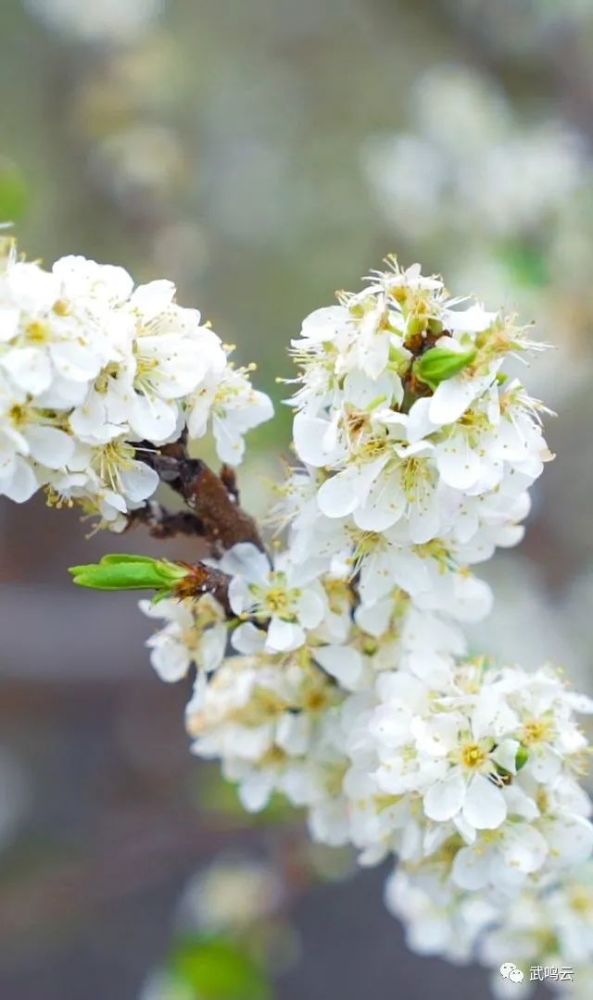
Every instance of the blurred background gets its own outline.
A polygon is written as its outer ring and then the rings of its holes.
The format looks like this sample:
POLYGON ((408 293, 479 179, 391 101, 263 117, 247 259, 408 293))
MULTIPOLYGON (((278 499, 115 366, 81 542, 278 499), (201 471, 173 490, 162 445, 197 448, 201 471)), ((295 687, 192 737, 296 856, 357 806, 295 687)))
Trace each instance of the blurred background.
MULTIPOLYGON (((483 572, 496 586, 496 611, 472 636, 474 647, 533 666, 549 657, 562 664, 580 686, 593 691, 593 537, 589 504, 593 491, 593 292, 593 4, 588 0, 254 0, 3 0, 0 45, 0 218, 14 220, 22 249, 47 261, 72 252, 127 266, 140 281, 167 275, 178 283, 180 302, 199 306, 226 342, 237 343, 240 362, 259 361, 258 382, 279 399, 275 376, 290 374, 284 348, 308 310, 331 302, 335 288, 351 288, 389 252, 443 273, 452 293, 476 292, 491 307, 505 306, 536 324, 537 338, 555 345, 525 376, 529 389, 559 413, 546 429, 557 458, 536 488, 526 541, 518 552, 500 554, 483 572)), ((7 1000, 108 1000, 346 1000, 438 997, 480 1000, 489 994, 485 975, 412 956, 381 902, 382 871, 355 873, 351 857, 310 847, 297 817, 276 805, 263 820, 247 819, 213 770, 190 759, 182 725, 185 685, 167 688, 152 673, 143 644, 151 627, 126 596, 92 598, 69 587, 64 567, 115 548, 155 551, 142 532, 118 542, 104 535, 84 543, 86 528, 70 513, 47 512, 41 499, 20 508, 0 499, 0 999, 7 1000)), ((265 480, 288 441, 288 419, 281 406, 281 419, 260 434, 241 480, 247 505, 260 510, 265 480)), ((189 556, 177 543, 166 554, 189 556)))

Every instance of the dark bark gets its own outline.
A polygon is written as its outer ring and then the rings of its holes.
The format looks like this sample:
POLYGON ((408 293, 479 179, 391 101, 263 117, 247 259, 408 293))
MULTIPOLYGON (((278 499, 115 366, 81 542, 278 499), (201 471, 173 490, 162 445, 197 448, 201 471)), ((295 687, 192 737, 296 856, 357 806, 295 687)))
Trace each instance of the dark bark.
POLYGON ((200 459, 188 457, 184 438, 155 450, 147 441, 138 446, 137 457, 153 468, 158 474, 162 482, 166 483, 182 497, 189 511, 179 515, 155 512, 154 507, 149 501, 141 512, 134 512, 134 519, 138 523, 145 523, 156 537, 171 537, 176 533, 198 535, 209 542, 215 552, 229 548, 240 542, 251 542, 263 550, 263 543, 254 519, 241 508, 234 471, 227 466, 223 466, 220 476, 215 473, 200 459))
POLYGON ((205 527, 194 514, 188 511, 171 512, 156 502, 148 500, 143 507, 129 512, 127 530, 140 525, 146 526, 151 536, 160 540, 175 537, 179 535, 192 536, 205 538, 205 527))
POLYGON ((198 598, 206 594, 212 595, 220 604, 228 616, 232 618, 232 610, 229 605, 228 592, 231 577, 217 569, 201 563, 196 564, 186 564, 189 571, 187 576, 176 585, 172 593, 176 597, 181 599, 188 598, 198 598))

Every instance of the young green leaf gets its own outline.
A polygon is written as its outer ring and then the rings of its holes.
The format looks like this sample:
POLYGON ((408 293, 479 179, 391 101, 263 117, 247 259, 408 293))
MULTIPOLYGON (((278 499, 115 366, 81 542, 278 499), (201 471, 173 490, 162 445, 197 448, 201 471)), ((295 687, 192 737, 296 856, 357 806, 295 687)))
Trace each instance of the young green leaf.
POLYGON ((414 364, 414 373, 417 378, 434 389, 442 382, 456 375, 475 359, 476 351, 474 347, 464 351, 455 351, 445 347, 441 347, 437 345, 418 358, 414 364))
POLYGON ((73 582, 79 586, 101 590, 154 590, 167 592, 188 574, 187 568, 165 560, 157 560, 151 557, 122 554, 105 555, 98 563, 71 567, 69 571, 73 578, 73 582))
POLYGON ((520 745, 517 751, 515 761, 516 770, 519 771, 527 762, 529 755, 528 751, 526 747, 522 745, 520 745))
POLYGON ((272 992, 268 976, 260 964, 237 942, 229 938, 219 937, 197 936, 178 943, 170 959, 170 965, 172 973, 202 1000, 271 1000, 272 992))

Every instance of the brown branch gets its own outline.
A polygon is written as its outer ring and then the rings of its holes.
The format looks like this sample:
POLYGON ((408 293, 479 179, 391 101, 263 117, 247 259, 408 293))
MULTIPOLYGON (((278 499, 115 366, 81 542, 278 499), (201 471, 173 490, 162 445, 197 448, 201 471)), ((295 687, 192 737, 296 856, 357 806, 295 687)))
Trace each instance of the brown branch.
POLYGON ((180 563, 189 569, 188 575, 179 581, 172 590, 172 595, 180 599, 189 598, 198 598, 206 594, 211 594, 221 605, 230 618, 233 614, 229 604, 228 591, 231 577, 216 568, 208 566, 203 563, 192 564, 180 563))
POLYGON ((263 544, 254 520, 236 502, 219 477, 202 462, 198 460, 189 460, 189 464, 184 466, 180 480, 181 492, 188 505, 205 525, 209 536, 227 549, 240 542, 251 542, 262 550, 263 544))
POLYGON ((223 464, 220 471, 220 478, 228 493, 234 500, 236 504, 239 504, 240 499, 239 492, 235 470, 227 464, 223 464))
POLYGON ((200 459, 195 459, 188 456, 184 440, 164 446, 156 450, 147 441, 139 445, 138 457, 156 471, 161 479, 180 495, 203 529, 203 537, 218 547, 227 549, 240 542, 251 542, 263 550, 263 544, 254 519, 239 506, 234 473, 224 466, 220 477, 215 473, 200 459))
POLYGON ((206 534, 205 527, 196 515, 188 511, 171 512, 155 501, 149 500, 144 506, 129 513, 126 530, 141 525, 147 527, 151 536, 160 540, 174 537, 178 535, 194 536, 204 538, 206 534))

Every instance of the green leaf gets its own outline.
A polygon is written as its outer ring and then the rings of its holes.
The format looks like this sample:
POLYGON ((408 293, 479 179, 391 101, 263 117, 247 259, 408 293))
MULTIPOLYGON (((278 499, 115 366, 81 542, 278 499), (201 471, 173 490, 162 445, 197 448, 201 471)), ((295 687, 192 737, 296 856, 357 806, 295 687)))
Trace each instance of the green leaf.
POLYGON ((516 770, 519 771, 527 762, 529 755, 528 751, 526 747, 521 744, 518 749, 516 754, 515 761, 516 770))
POLYGON ((117 553, 115 554, 108 554, 103 556, 100 561, 101 564, 110 565, 115 565, 127 563, 142 563, 153 564, 158 561, 153 557, 130 554, 117 553))
POLYGON ((455 351, 436 345, 416 360, 413 367, 414 373, 418 379, 434 389, 442 382, 457 374, 473 361, 476 355, 476 349, 472 347, 464 351, 455 351))
POLYGON ((549 283, 550 279, 549 271, 544 254, 539 250, 526 245, 516 244, 507 246, 503 249, 500 255, 503 262, 507 268, 511 278, 518 285, 531 288, 540 288, 549 283))
POLYGON ((169 962, 172 974, 195 992, 196 1000, 272 1000, 272 988, 265 972, 249 953, 236 942, 226 938, 202 936, 181 941, 174 949, 169 962))
POLYGON ((26 210, 28 198, 27 187, 22 174, 17 166, 8 160, 0 160, 0 220, 14 222, 22 218, 26 210))
POLYGON ((166 560, 157 560, 151 557, 122 554, 105 555, 98 563, 71 567, 69 571, 76 585, 93 589, 114 591, 121 590, 141 590, 150 589, 167 592, 189 572, 186 568, 166 560))

